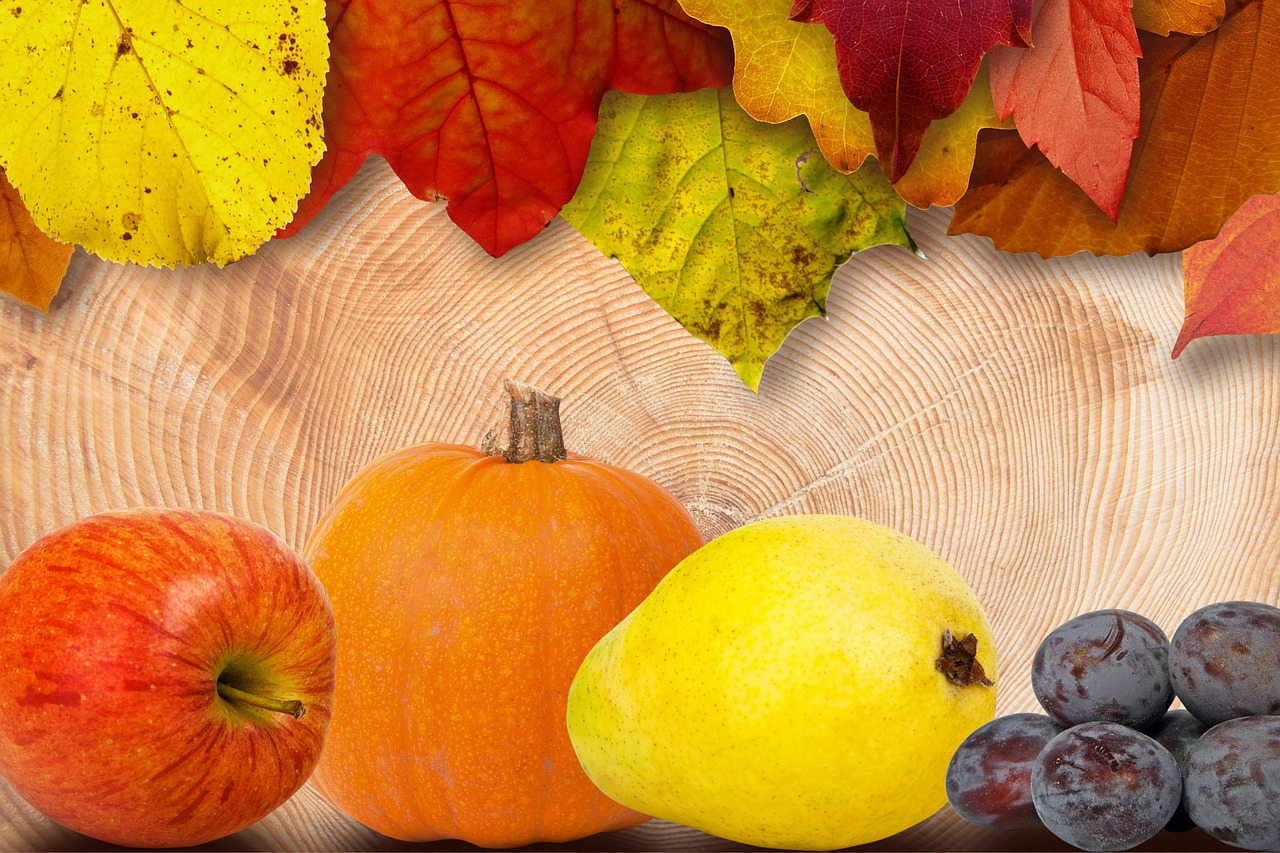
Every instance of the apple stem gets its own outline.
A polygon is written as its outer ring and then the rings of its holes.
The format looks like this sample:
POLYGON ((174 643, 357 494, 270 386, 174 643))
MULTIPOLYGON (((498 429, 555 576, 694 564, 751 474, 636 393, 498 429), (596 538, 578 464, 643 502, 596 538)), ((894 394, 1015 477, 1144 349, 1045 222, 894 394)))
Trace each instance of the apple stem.
POLYGON ((535 460, 546 463, 553 463, 567 458, 559 412, 560 399, 552 396, 531 385, 506 379, 503 385, 508 396, 507 421, 504 432, 509 443, 505 448, 499 447, 504 431, 503 427, 491 430, 484 438, 480 448, 486 455, 503 457, 507 463, 517 464, 535 460))
POLYGON ((301 700, 283 700, 260 696, 241 690, 222 681, 217 681, 217 692, 224 700, 234 703, 239 703, 290 715, 296 719, 301 719, 305 713, 305 708, 301 700))

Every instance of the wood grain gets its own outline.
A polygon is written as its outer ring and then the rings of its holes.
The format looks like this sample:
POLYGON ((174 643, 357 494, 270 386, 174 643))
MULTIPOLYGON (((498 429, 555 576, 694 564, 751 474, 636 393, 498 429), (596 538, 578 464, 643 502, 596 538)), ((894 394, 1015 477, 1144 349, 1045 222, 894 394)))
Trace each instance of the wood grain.
MULTIPOLYGON (((1030 710, 1029 660, 1041 635, 1074 614, 1106 605, 1141 610, 1171 632, 1184 614, 1209 601, 1246 597, 1280 603, 1280 341, 1262 337, 1200 340, 1175 363, 1168 356, 1183 316, 1179 257, 1037 259, 997 254, 985 240, 945 237, 948 211, 913 212, 910 223, 926 258, 890 249, 872 249, 837 273, 825 321, 803 323, 767 367, 758 396, 743 388, 724 359, 683 332, 628 276, 561 221, 499 261, 488 257, 452 226, 442 209, 409 198, 382 162, 371 162, 305 231, 225 269, 156 270, 108 264, 79 253, 48 316, 7 299, 0 307, 0 557, 6 563, 35 538, 94 511, 137 505, 200 506, 265 523, 297 548, 345 479, 377 455, 423 439, 475 443, 498 420, 503 377, 530 382, 561 396, 570 448, 650 475, 683 499, 710 537, 755 518, 795 512, 849 512, 889 524, 923 541, 953 564, 977 591, 995 625, 1002 676, 999 712, 1030 710)), ((402 849, 337 814, 307 787, 275 815, 207 849, 402 849)), ((946 810, 878 849, 1066 849, 1043 834, 994 835, 966 826, 946 810)), ((53 826, 0 786, 0 850, 93 849, 95 843, 53 826)), ((746 849, 656 821, 630 832, 584 840, 578 849, 746 849)), ((1153 849, 1203 849, 1214 842, 1196 833, 1158 838, 1153 849)))

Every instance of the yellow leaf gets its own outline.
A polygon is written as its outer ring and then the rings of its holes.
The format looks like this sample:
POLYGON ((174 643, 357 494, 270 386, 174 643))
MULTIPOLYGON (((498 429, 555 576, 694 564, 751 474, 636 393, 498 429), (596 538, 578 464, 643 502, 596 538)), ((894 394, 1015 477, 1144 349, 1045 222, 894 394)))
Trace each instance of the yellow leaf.
POLYGON ((45 236, 35 225, 16 191, 8 181, 3 170, 0 170, 0 292, 5 292, 26 303, 45 311, 59 289, 74 250, 74 246, 58 243, 45 236))
MULTIPOLYGON (((731 30, 735 51, 734 94, 740 106, 755 120, 778 124, 802 114, 806 115, 823 156, 836 168, 847 173, 855 171, 875 149, 869 117, 850 103, 840 83, 833 38, 828 28, 787 20, 793 0, 680 0, 689 16, 731 30)), ((903 198, 915 207, 950 206, 964 193, 973 164, 977 133, 981 128, 1006 127, 996 116, 984 65, 965 102, 955 113, 931 126, 910 169, 894 187, 903 198)))
POLYGON ((732 34, 735 51, 734 92, 738 104, 756 120, 778 124, 802 114, 806 115, 825 158, 836 168, 847 173, 858 169, 866 158, 876 152, 868 115, 852 106, 844 94, 836 68, 834 40, 827 28, 787 20, 792 0, 762 0, 745 4, 742 0, 680 0, 687 14, 707 23, 728 27, 732 34))
POLYGON ((110 260, 167 266, 214 261, 222 265, 251 253, 288 221, 309 184, 311 169, 322 153, 321 106, 328 51, 323 0, 188 0, 62 0, 14 2, 0 8, 0 161, 42 231, 61 242, 78 244, 110 260))

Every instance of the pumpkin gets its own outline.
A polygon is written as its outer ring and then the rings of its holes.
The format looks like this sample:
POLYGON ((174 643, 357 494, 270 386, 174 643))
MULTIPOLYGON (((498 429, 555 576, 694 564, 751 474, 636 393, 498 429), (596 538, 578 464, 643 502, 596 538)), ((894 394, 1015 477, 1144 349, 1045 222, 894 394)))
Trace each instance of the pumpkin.
POLYGON ((493 432, 479 448, 433 442, 409 447, 374 460, 345 485, 308 537, 303 556, 328 590, 338 629, 337 682, 328 737, 312 783, 338 809, 380 833, 411 842, 453 837, 486 847, 512 847, 540 841, 565 841, 637 825, 648 818, 608 799, 588 780, 573 752, 565 724, 567 691, 578 667, 593 645, 643 600, 662 577, 704 541, 689 512, 661 486, 638 474, 564 450, 557 399, 531 387, 508 381, 510 445, 501 449, 493 432))

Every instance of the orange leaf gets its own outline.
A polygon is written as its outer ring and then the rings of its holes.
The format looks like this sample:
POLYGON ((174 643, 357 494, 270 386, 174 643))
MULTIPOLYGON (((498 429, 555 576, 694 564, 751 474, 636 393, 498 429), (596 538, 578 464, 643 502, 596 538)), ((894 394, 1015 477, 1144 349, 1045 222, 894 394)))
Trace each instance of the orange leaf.
POLYGON ((21 301, 45 311, 58 291, 74 250, 74 246, 55 241, 46 236, 38 229, 17 192, 0 168, 0 291, 8 293, 21 301))
POLYGON ((1256 196, 1247 202, 1226 222, 1217 238, 1190 247, 1183 255, 1186 318, 1172 353, 1175 359, 1190 341, 1200 337, 1230 334, 1280 334, 1280 194, 1256 196))
POLYGON ((1135 23, 1141 29, 1164 36, 1174 32, 1196 35, 1211 31, 1218 26, 1225 12, 1225 0, 1134 0, 1132 10, 1135 23))
POLYGON ((1013 115, 1018 132, 1027 146, 1037 145, 1049 160, 1078 185, 1112 219, 1116 219, 1127 176, 1133 139, 1138 135, 1140 106, 1138 62, 1139 43, 1127 0, 1038 0, 1035 7, 1031 48, 994 47, 988 55, 993 98, 1001 120, 1013 115))
POLYGON ((1115 224, 1037 151, 1028 151, 1015 134, 985 133, 979 144, 969 191, 957 204, 949 232, 987 235, 999 249, 1052 256, 1084 251, 1113 255, 1178 251, 1215 235, 1230 215, 1250 196, 1280 192, 1280 91, 1275 82, 1280 61, 1280 1, 1258 0, 1232 9, 1217 30, 1205 36, 1140 37, 1144 57, 1139 63, 1142 109, 1140 134, 1134 146, 1129 181, 1115 224))

